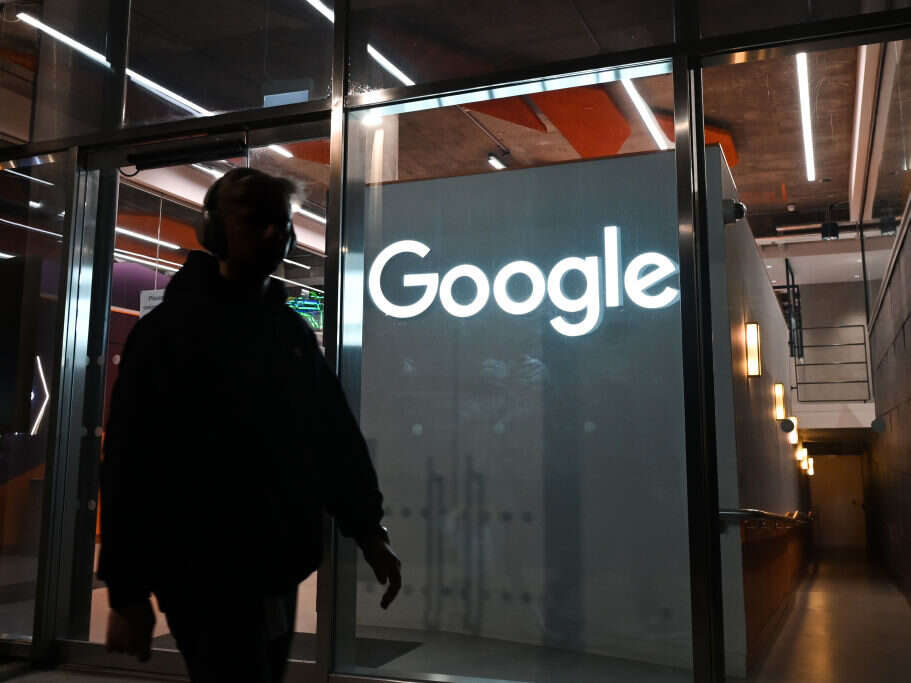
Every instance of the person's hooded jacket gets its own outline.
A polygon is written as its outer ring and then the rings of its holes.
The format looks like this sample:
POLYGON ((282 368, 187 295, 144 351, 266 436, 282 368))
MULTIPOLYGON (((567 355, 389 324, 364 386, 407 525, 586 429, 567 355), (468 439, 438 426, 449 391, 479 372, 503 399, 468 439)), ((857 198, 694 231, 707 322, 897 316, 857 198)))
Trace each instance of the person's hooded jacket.
POLYGON ((288 592, 320 565, 324 510, 332 514, 344 535, 359 538, 379 531, 383 501, 365 443, 336 378, 321 355, 314 334, 300 316, 285 305, 285 289, 272 280, 264 302, 244 301, 219 274, 217 261, 206 253, 194 251, 167 287, 163 303, 137 322, 127 340, 112 397, 101 468, 101 550, 98 575, 108 586, 111 605, 117 609, 156 594, 163 610, 171 599, 223 594, 272 595, 288 592))

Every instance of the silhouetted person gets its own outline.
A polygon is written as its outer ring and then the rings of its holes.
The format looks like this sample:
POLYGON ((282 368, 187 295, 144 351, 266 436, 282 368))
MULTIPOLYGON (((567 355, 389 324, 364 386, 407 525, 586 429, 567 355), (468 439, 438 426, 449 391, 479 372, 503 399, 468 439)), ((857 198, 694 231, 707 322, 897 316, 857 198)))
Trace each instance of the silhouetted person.
POLYGON ((321 563, 323 510, 333 515, 343 535, 355 538, 380 582, 389 584, 381 603, 385 609, 401 587, 400 564, 381 525, 382 498, 364 440, 335 377, 323 359, 312 331, 286 304, 285 288, 270 277, 295 242, 290 210, 291 182, 249 169, 235 169, 216 182, 206 195, 200 241, 210 253, 193 252, 167 287, 163 303, 138 322, 127 340, 113 393, 102 466, 101 551, 98 575, 107 583, 111 607, 107 643, 110 649, 148 658, 154 619, 149 594, 156 596, 194 682, 270 682, 282 679, 294 630, 297 587, 321 563))

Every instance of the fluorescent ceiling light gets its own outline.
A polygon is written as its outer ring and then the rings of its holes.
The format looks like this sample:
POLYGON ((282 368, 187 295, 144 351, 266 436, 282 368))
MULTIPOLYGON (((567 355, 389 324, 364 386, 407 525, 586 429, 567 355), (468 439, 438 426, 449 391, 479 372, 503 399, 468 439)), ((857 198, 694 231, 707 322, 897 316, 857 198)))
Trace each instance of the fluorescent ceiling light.
POLYGON ((128 68, 126 71, 127 75, 138 85, 146 89, 169 102, 192 113, 203 116, 210 116, 215 113, 187 99, 175 92, 128 68))
POLYGON ((61 234, 17 222, 6 219, 0 218, 0 222, 4 223, 38 233, 58 238, 62 238, 61 234))
POLYGON ((637 110, 643 122, 660 150, 666 150, 670 148, 670 143, 657 121, 654 114, 639 93, 632 81, 625 77, 621 82, 637 110))
POLYGON ((164 259, 155 257, 151 257, 144 254, 118 248, 115 248, 115 254, 133 256, 155 262, 162 263, 180 268, 182 264, 164 259))
POLYGON ((322 2, 319 0, 305 0, 326 18, 331 22, 334 23, 334 11, 322 2))
POLYGON ((12 259, 16 257, 15 255, 2 252, 0 252, 0 259, 12 259))
POLYGON ((493 154, 488 154, 488 162, 494 169, 498 170, 502 170, 506 168, 506 166, 497 156, 493 154))
POLYGON ((307 289, 307 290, 319 293, 325 293, 321 290, 296 282, 292 280, 275 275, 270 275, 270 277, 279 281, 292 285, 292 286, 307 289))
POLYGON ((75 40, 26 13, 20 12, 15 16, 20 20, 43 32, 68 46, 95 61, 109 68, 111 65, 104 55, 75 40))
POLYGON ((172 272, 177 272, 179 268, 163 264, 150 259, 136 257, 116 251, 115 252, 115 258, 132 262, 165 271, 172 272))
POLYGON ((36 355, 36 365, 44 394, 44 398, 33 426, 30 432, 30 436, 35 436, 37 433, 45 414, 49 401, 50 396, 40 357, 36 355))
POLYGON ((283 259, 284 263, 297 267, 309 270, 311 269, 311 266, 304 264, 288 259, 283 259))
POLYGON ((29 207, 33 209, 38 209, 42 207, 43 206, 43 202, 35 201, 31 201, 30 199, 29 203, 29 207))
POLYGON ((810 108, 808 76, 807 55, 804 51, 796 55, 800 103, 807 179, 810 183, 816 180, 816 176, 810 108))
POLYGON ((328 219, 315 213, 307 210, 298 205, 294 204, 292 207, 293 211, 318 222, 322 224, 326 224, 328 219))
POLYGON ((5 172, 24 178, 30 181, 34 182, 48 186, 54 186, 54 183, 37 178, 11 169, 5 169, 5 172))
POLYGON ((178 250, 181 248, 179 245, 161 240, 144 234, 136 232, 120 227, 116 227, 114 232, 124 235, 128 237, 155 244, 171 250, 178 250))
POLYGON ((293 158, 294 155, 292 153, 282 146, 273 144, 268 146, 268 149, 280 155, 285 158, 293 158))
POLYGON ((396 66, 370 44, 368 42, 367 47, 367 53, 383 68, 406 86, 411 86, 416 83, 406 75, 396 66))
POLYGON ((190 166, 205 173, 216 178, 220 178, 226 174, 221 171, 203 165, 201 164, 195 163, 190 166))

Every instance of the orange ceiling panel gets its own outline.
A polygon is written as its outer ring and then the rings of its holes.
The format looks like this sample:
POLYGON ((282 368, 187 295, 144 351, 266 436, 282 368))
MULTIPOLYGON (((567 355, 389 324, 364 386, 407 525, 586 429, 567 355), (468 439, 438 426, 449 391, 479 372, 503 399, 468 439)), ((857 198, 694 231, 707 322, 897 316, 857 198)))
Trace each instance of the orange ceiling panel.
POLYGON ((297 158, 322 164, 329 165, 330 161, 329 140, 318 139, 300 142, 288 143, 282 145, 297 158))
MULTIPOLYGON (((707 145, 718 144, 722 147, 728 166, 733 167, 737 165, 739 158, 731 133, 725 129, 715 126, 705 125, 705 141, 707 145)), ((671 141, 675 139, 673 117, 668 114, 654 114, 661 127, 671 141)))
POLYGON ((542 132, 546 132, 546 127, 540 120, 530 106, 520 97, 512 97, 503 99, 476 102, 463 105, 465 109, 475 111, 528 128, 542 132))
POLYGON ((591 158, 616 155, 631 133, 630 126, 604 89, 600 87, 582 87, 578 88, 532 94, 533 101, 558 129, 575 150, 584 158, 591 158))

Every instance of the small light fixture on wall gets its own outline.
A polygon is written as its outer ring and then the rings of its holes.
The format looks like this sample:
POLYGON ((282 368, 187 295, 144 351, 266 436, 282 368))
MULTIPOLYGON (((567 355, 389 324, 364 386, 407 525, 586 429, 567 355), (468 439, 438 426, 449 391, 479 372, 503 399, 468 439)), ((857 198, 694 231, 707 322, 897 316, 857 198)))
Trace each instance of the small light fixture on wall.
POLYGON ((799 440, 798 433, 798 427, 797 418, 793 416, 786 418, 794 424, 793 428, 788 434, 788 440, 791 445, 797 445, 799 440))
POLYGON ((804 458, 801 462, 801 469, 805 471, 809 471, 809 458, 804 458))
POLYGON ((808 458, 807 461, 808 464, 807 469, 807 475, 810 476, 814 476, 815 472, 814 467, 814 459, 812 458, 808 458))
POLYGON ((807 447, 801 447, 796 450, 796 457, 797 461, 802 462, 807 459, 808 455, 807 447))
POLYGON ((747 362, 747 376, 761 376, 760 337, 759 323, 746 323, 746 340, 747 362))
POLYGON ((781 383, 774 383, 774 402, 775 420, 783 420, 786 418, 784 401, 784 385, 781 383))

